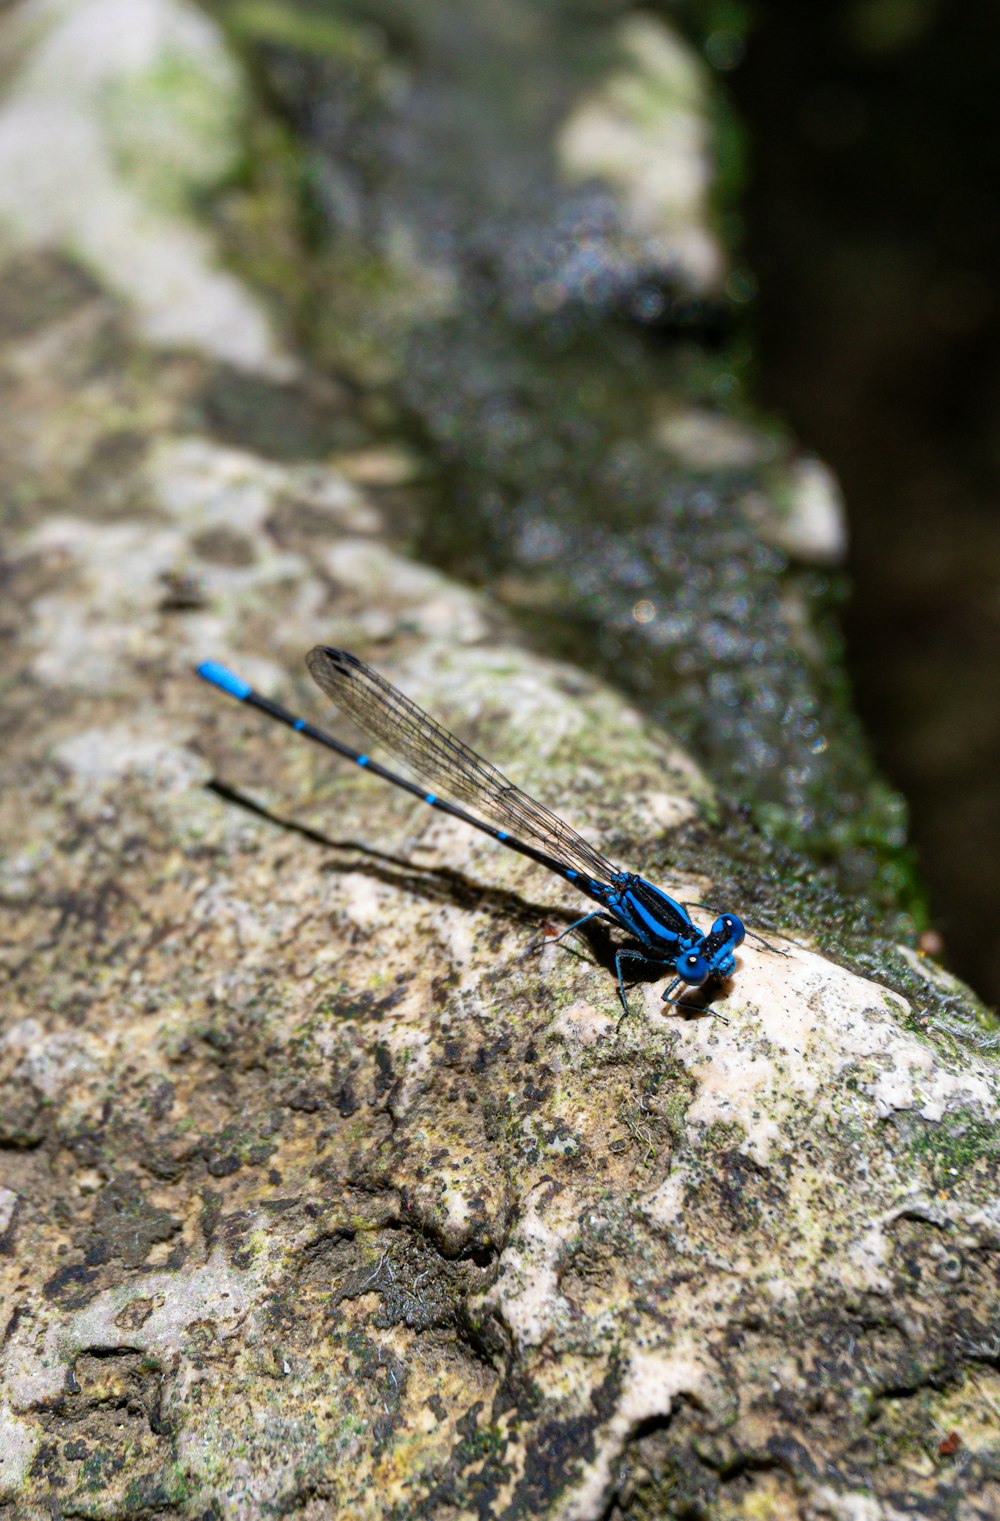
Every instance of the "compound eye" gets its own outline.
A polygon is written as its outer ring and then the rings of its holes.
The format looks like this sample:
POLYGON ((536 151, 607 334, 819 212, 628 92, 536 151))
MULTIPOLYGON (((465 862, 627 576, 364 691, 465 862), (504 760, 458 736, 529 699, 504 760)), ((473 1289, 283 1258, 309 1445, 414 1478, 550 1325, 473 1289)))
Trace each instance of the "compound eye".
POLYGON ((716 935, 723 935, 733 943, 734 947, 742 944, 746 934, 744 923, 736 916, 731 914, 726 914, 719 917, 713 924, 711 934, 716 935))
POLYGON ((710 969, 707 959, 696 952, 688 952, 679 957, 675 963, 675 968, 678 976, 691 985, 696 986, 700 985, 708 978, 710 969))

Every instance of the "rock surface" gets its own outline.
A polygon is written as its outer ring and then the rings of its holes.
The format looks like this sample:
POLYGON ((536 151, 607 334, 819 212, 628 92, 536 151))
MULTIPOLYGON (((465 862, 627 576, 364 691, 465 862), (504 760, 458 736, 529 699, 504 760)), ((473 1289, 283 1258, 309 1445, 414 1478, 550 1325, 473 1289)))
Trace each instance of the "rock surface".
MULTIPOLYGON (((399 555, 389 542, 378 483, 400 481, 400 455, 366 449, 348 398, 316 379, 276 384, 269 342, 248 367, 268 416, 309 412, 325 447, 295 455, 234 443, 225 426, 252 384, 222 367, 213 329, 186 332, 184 352, 99 260, 71 261, 64 226, 6 231, 1 362, 5 509, 0 1061, 0 1516, 515 1518, 996 1516, 1000 1511, 997 1077, 989 1040, 947 1016, 961 989, 916 957, 922 1005, 769 930, 776 951, 746 944, 736 978, 704 1015, 665 1010, 654 982, 632 991, 633 1017, 620 1023, 607 939, 536 945, 578 907, 556 879, 227 702, 192 677, 198 658, 228 658, 267 693, 327 722, 300 657, 320 637, 356 649, 620 860, 696 901, 713 885, 685 865, 714 829, 711 790, 679 746, 574 667, 527 655, 490 601, 399 555)), ((92 6, 46 7, 67 26, 92 6)))
POLYGON ((212 23, 194 5, 177 0, 24 0, 5 17, 3 51, 7 66, 0 118, 0 219, 23 240, 67 248, 131 302, 136 323, 159 343, 194 344, 230 362, 287 375, 291 360, 282 355, 263 310, 247 289, 217 266, 208 236, 186 209, 188 202, 211 191, 236 170, 241 150, 241 119, 245 106, 243 81, 212 23))

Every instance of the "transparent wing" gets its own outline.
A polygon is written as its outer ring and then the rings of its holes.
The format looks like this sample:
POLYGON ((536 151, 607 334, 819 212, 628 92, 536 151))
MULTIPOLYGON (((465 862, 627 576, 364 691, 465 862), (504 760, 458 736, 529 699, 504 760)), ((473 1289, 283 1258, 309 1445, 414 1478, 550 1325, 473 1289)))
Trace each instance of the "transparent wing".
POLYGON ((444 728, 383 677, 348 652, 326 647, 316 647, 305 657, 309 672, 321 688, 357 725, 405 762, 442 797, 468 805, 471 811, 593 877, 609 882, 618 869, 550 810, 520 790, 495 767, 444 728))

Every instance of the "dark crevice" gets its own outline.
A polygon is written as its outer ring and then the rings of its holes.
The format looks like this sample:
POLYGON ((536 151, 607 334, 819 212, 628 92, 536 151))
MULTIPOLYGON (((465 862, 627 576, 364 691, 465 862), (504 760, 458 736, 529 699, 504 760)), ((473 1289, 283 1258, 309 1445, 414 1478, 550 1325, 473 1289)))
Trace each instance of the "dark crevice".
POLYGON ((995 275, 1000 249, 1000 94, 995 87, 1000 11, 985 0, 856 5, 844 0, 772 0, 755 11, 744 62, 727 77, 750 137, 750 184, 744 201, 748 255, 760 283, 755 339, 758 394, 834 467, 846 490, 854 593, 845 617, 848 661, 861 712, 884 767, 912 805, 912 831, 950 961, 989 1001, 1000 1004, 1000 944, 992 930, 992 908, 1000 894, 1000 659, 1000 606, 995 595, 1000 566, 1000 464, 995 421, 1000 390, 1000 312, 995 275))
POLYGON ((122 1343, 114 1344, 89 1344, 80 1348, 76 1355, 78 1359, 85 1356, 101 1361, 113 1361, 118 1359, 144 1355, 144 1350, 141 1346, 122 1343))

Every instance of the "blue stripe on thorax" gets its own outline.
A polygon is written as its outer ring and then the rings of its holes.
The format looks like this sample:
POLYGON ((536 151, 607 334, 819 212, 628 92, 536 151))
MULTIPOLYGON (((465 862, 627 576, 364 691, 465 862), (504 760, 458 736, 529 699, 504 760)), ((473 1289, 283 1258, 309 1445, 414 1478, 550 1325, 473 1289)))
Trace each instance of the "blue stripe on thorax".
POLYGON ((644 913, 630 894, 621 895, 617 903, 609 905, 616 919, 648 949, 663 949, 672 950, 678 946, 678 936, 651 919, 649 915, 644 913))
POLYGON ((623 873, 620 879, 620 890, 609 899, 609 907, 621 924, 648 948, 675 952, 686 947, 700 937, 698 929, 679 903, 643 879, 623 873))

